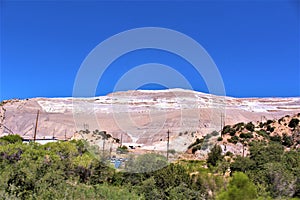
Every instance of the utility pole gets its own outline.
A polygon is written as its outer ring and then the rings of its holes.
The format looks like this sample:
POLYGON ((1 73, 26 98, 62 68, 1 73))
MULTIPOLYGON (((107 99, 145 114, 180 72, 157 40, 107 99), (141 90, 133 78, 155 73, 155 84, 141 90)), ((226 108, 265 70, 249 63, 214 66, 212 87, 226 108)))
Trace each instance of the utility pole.
POLYGON ((170 132, 168 128, 167 135, 167 160, 168 162, 169 154, 169 136, 170 132))
POLYGON ((221 113, 221 138, 222 136, 222 131, 225 126, 225 118, 224 120, 225 116, 224 118, 224 113, 221 113))
POLYGON ((36 138, 38 123, 39 113, 39 109, 37 112, 36 123, 34 133, 34 139, 33 137, 35 143, 36 140, 36 138))
POLYGON ((89 125, 86 123, 83 124, 84 130, 89 130, 89 125))
POLYGON ((103 150, 102 148, 103 154, 103 159, 104 157, 105 145, 105 139, 103 137, 103 150))
POLYGON ((108 139, 106 135, 105 135, 102 137, 103 141, 103 145, 102 149, 103 153, 103 160, 105 157, 105 140, 107 140, 108 139))
POLYGON ((65 131, 65 135, 64 133, 65 139, 66 142, 67 140, 66 133, 66 129, 65 131))
POLYGON ((220 121, 221 125, 220 123, 221 127, 221 133, 222 135, 223 125, 223 114, 221 112, 221 123, 220 121))
POLYGON ((122 146, 122 142, 123 132, 121 132, 120 145, 121 148, 122 146))
POLYGON ((111 160, 112 148, 112 142, 111 144, 109 153, 109 157, 111 160))

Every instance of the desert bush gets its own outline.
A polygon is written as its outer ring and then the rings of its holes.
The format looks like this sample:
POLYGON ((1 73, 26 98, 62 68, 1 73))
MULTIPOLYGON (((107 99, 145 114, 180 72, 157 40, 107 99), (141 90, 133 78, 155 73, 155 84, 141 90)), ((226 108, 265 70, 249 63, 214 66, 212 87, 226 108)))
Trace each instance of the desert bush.
POLYGON ((282 145, 289 147, 293 145, 293 139, 290 135, 289 137, 285 132, 283 135, 282 141, 282 145))
POLYGON ((176 150, 174 149, 170 149, 168 152, 172 154, 175 154, 176 152, 176 150))
POLYGON ((195 145, 197 146, 193 146, 192 151, 193 155, 196 151, 201 150, 201 145, 195 145))
POLYGON ((284 117, 283 117, 279 119, 278 122, 280 125, 283 120, 284 122, 284 117))
POLYGON ((128 147, 124 145, 122 146, 117 148, 117 152, 122 153, 127 153, 128 151, 128 147))
POLYGON ((216 166, 217 162, 222 160, 223 158, 222 154, 222 150, 220 146, 218 145, 214 145, 210 152, 208 154, 207 163, 213 166, 216 166))
POLYGON ((282 141, 282 140, 281 136, 277 135, 273 135, 275 136, 270 136, 270 140, 272 141, 281 143, 282 141))
POLYGON ((207 150, 207 148, 211 145, 207 142, 204 142, 201 147, 202 150, 207 150))
POLYGON ((234 136, 232 137, 227 139, 228 142, 236 144, 239 140, 240 139, 236 136, 234 136))
POLYGON ((245 138, 246 139, 253 138, 253 134, 250 132, 246 133, 242 133, 240 134, 240 138, 245 138))
POLYGON ((204 138, 205 140, 209 140, 212 136, 211 134, 207 134, 204 138))
POLYGON ((254 124, 251 122, 250 122, 246 124, 245 127, 246 129, 252 132, 252 130, 253 132, 255 127, 254 124))
POLYGON ((260 122, 259 124, 259 128, 263 128, 264 127, 264 123, 260 122))
POLYGON ((234 154, 232 152, 228 151, 225 153, 225 156, 233 156, 234 154))
POLYGON ((214 131, 210 134, 213 136, 218 136, 219 134, 219 132, 215 131, 214 131))
POLYGON ((236 124, 232 127, 235 128, 236 132, 237 131, 243 130, 241 129, 243 128, 245 124, 242 122, 236 124))
POLYGON ((224 190, 217 196, 217 200, 240 200, 244 199, 251 200, 257 199, 257 190, 255 186, 251 180, 247 177, 247 175, 241 172, 237 172, 235 173, 234 173, 233 177, 230 181, 228 186, 226 190, 224 190))
POLYGON ((294 129, 298 126, 299 122, 299 119, 295 118, 291 119, 291 120, 288 125, 289 127, 294 129))
POLYGON ((275 129, 276 128, 269 125, 268 124, 266 130, 270 132, 273 132, 275 129))
POLYGON ((265 138, 269 138, 269 136, 268 132, 267 132, 264 130, 258 130, 260 131, 256 131, 256 133, 264 137, 265 138))
POLYGON ((224 125, 222 132, 221 131, 222 135, 223 135, 229 132, 231 127, 230 125, 226 125, 225 127, 224 125))
POLYGON ((11 144, 18 143, 22 143, 22 137, 18 135, 6 135, 8 136, 4 136, 0 138, 0 140, 6 141, 11 144))
POLYGON ((188 146, 188 149, 196 145, 200 144, 204 141, 203 137, 202 139, 198 138, 197 137, 196 141, 188 146))
POLYGON ((234 136, 236 132, 236 130, 234 128, 230 128, 229 132, 230 136, 234 136))

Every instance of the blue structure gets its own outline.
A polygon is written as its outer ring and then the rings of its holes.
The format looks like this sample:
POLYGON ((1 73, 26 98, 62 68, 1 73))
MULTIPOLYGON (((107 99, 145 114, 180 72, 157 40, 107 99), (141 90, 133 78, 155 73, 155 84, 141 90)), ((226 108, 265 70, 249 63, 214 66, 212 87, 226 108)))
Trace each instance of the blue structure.
POLYGON ((115 168, 119 168, 121 166, 122 162, 123 161, 117 160, 115 162, 115 168))

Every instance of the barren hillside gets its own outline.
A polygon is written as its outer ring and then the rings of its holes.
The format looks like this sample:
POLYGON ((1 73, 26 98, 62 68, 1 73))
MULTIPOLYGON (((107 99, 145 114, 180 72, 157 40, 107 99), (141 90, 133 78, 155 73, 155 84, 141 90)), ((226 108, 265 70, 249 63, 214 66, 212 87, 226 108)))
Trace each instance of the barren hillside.
POLYGON ((288 115, 293 115, 300 112, 300 98, 237 98, 216 96, 193 91, 178 89, 169 89, 171 90, 145 91, 131 91, 114 93, 104 96, 89 98, 37 98, 22 100, 9 100, 2 102, 0 117, 0 135, 12 133, 19 134, 23 137, 32 139, 34 130, 37 111, 40 110, 39 120, 37 134, 37 138, 52 136, 62 139, 67 138, 71 138, 76 131, 88 129, 91 130, 104 130, 109 134, 116 138, 122 138, 124 143, 128 144, 139 145, 146 149, 159 150, 165 148, 167 137, 166 131, 170 129, 170 148, 180 151, 185 151, 188 145, 198 137, 210 133, 214 130, 220 131, 223 124, 235 124, 239 122, 247 122, 251 121, 255 122, 266 121, 266 119, 272 119, 277 120, 283 116, 288 115))

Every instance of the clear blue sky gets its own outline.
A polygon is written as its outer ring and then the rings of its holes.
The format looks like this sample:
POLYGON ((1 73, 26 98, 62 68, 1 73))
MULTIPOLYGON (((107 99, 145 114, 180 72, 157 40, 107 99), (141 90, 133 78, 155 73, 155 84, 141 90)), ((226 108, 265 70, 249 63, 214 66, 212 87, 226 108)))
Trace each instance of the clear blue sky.
MULTIPOLYGON (((300 55, 299 51, 300 37, 300 5, 298 1, 211 1, 159 1, 145 2, 131 1, 127 2, 79 1, 9 1, 1 0, 1 99, 39 97, 63 97, 72 96, 73 85, 76 74, 82 62, 89 52, 99 43, 113 35, 129 29, 148 26, 163 27, 179 31, 193 38, 203 46, 214 60, 223 78, 227 95, 238 97, 271 97, 300 96, 300 55)), ((189 78, 195 90, 207 92, 207 88, 201 78, 193 75, 193 71, 187 62, 170 53, 151 49, 133 52, 121 57, 112 64, 102 78, 99 84, 97 95, 102 95, 111 92, 116 82, 126 71, 139 64, 154 62, 165 64, 173 67, 189 78)), ((159 86, 148 85, 143 88, 159 88, 159 86)))

